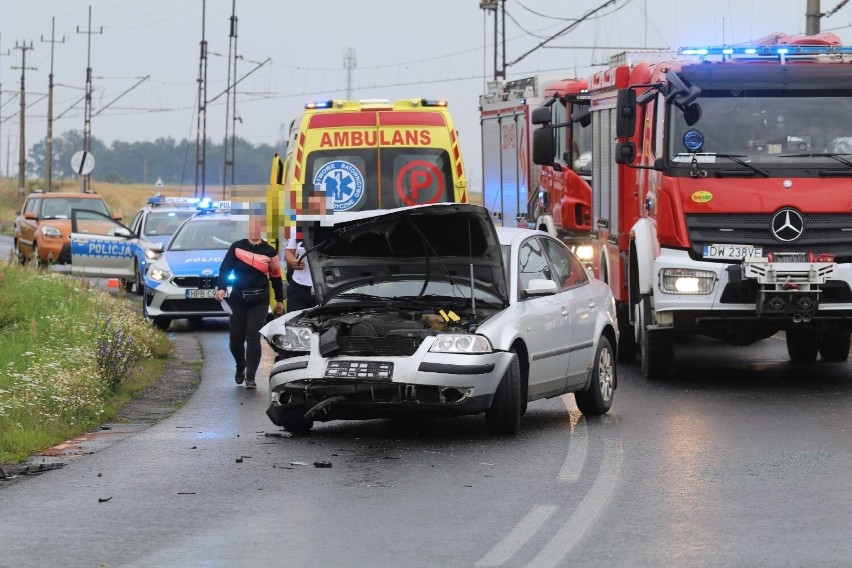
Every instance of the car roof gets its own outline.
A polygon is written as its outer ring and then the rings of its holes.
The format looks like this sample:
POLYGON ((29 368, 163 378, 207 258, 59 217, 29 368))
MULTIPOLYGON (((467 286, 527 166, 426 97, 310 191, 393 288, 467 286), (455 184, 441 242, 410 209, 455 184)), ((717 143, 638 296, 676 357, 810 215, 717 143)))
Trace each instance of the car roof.
POLYGON ((104 200, 102 195, 95 193, 69 192, 32 192, 26 197, 40 196, 44 198, 73 198, 96 199, 104 200))
POLYGON ((527 238, 536 235, 547 235, 548 233, 535 229, 520 228, 514 227, 497 227, 496 229, 500 245, 510 245, 516 238, 527 238))

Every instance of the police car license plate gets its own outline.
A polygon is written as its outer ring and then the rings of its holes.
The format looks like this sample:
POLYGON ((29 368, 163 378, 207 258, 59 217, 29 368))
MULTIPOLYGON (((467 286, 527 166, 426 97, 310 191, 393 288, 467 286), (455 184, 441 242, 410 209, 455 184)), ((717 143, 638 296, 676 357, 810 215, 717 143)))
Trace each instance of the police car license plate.
POLYGON ((724 244, 710 244, 704 246, 703 257, 710 259, 723 259, 740 260, 746 257, 757 257, 762 256, 762 247, 750 245, 724 244))
POLYGON ((215 289, 187 289, 186 292, 186 299, 208 299, 213 298, 216 291, 215 289))

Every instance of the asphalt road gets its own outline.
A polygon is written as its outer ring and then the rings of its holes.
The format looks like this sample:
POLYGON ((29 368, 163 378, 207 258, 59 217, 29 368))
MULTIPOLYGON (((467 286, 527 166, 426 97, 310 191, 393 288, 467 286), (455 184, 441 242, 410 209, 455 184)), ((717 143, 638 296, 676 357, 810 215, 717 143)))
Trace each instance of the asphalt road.
MULTIPOLYGON (((615 403, 609 416, 589 420, 577 412, 571 396, 532 403, 517 438, 493 438, 486 434, 483 417, 427 421, 411 427, 387 421, 317 423, 311 436, 287 437, 265 418, 266 380, 259 380, 257 392, 234 385, 224 321, 210 320, 197 333, 204 360, 201 384, 186 405, 170 418, 91 455, 70 459, 64 468, 35 476, 0 490, 0 566, 568 566, 849 566, 852 562, 852 382, 849 363, 794 365, 788 362, 783 340, 774 337, 749 347, 733 348, 704 339, 680 346, 676 379, 663 384, 643 381, 636 365, 621 365, 615 403)), ((271 364, 271 351, 267 347, 259 379, 271 364)))

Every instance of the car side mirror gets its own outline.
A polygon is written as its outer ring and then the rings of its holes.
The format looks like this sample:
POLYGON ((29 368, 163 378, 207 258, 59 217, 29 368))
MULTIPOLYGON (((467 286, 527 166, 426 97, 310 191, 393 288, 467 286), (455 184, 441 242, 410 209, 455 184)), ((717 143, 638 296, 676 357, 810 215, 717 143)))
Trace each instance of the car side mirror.
POLYGON ((123 218, 124 217, 120 214, 116 214, 112 216, 113 219, 117 221, 121 221, 123 218))
POLYGON ((555 294, 558 290, 557 284, 555 281, 548 279, 531 279, 523 292, 528 296, 542 296, 555 294))
POLYGON ((129 229, 122 227, 118 227, 113 231, 113 235, 122 237, 127 238, 131 238, 135 236, 129 229))

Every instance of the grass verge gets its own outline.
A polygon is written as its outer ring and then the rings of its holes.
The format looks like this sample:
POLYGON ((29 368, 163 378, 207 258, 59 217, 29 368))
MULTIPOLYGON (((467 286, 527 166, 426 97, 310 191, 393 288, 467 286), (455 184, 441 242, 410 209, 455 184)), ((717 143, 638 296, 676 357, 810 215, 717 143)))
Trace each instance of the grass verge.
POLYGON ((0 263, 0 422, 0 464, 14 463, 27 458, 33 453, 80 434, 113 417, 119 408, 156 379, 172 348, 170 341, 122 299, 89 285, 86 281, 10 262, 0 263))

